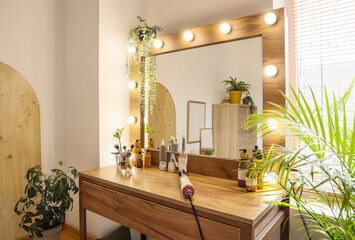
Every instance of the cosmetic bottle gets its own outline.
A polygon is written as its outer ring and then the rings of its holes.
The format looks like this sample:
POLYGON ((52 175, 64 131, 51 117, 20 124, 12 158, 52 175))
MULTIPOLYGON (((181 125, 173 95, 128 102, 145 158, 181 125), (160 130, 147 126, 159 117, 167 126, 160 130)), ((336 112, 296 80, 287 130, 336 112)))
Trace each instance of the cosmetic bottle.
POLYGON ((262 158, 260 148, 259 150, 257 145, 255 145, 255 147, 252 151, 252 157, 255 159, 261 159, 262 158))
POLYGON ((256 167, 255 163, 253 163, 250 168, 247 174, 246 179, 246 190, 249 192, 256 192, 257 190, 257 175, 255 171, 254 170, 255 168, 256 167), (254 171, 254 173, 252 172, 254 171))
POLYGON ((130 153, 131 151, 130 159, 130 163, 133 167, 133 151, 135 144, 131 144, 131 148, 130 153))
POLYGON ((173 152, 174 146, 174 141, 175 143, 173 136, 170 140, 170 157, 168 167, 168 172, 174 173, 176 172, 177 162, 175 158, 174 151, 173 152))
POLYGON ((144 157, 144 167, 150 168, 151 166, 151 156, 150 151, 151 150, 147 149, 145 154, 144 157))
POLYGON ((141 152, 140 143, 138 139, 137 139, 135 143, 135 145, 133 149, 133 166, 137 166, 137 157, 139 152, 141 152))
POLYGON ((238 186, 243 187, 247 186, 246 185, 246 176, 248 172, 248 167, 247 169, 248 163, 247 165, 248 158, 248 154, 246 149, 242 149, 239 151, 243 151, 240 154, 240 160, 238 170, 238 186))
POLYGON ((174 149, 173 147, 174 152, 178 152, 178 148, 179 144, 178 145, 178 140, 176 137, 174 140, 174 145, 173 143, 174 149))
POLYGON ((143 158, 142 153, 140 150, 137 156, 137 162, 136 160, 137 163, 136 164, 137 168, 142 168, 143 166, 143 158))
POLYGON ((167 158, 166 160, 167 156, 166 149, 164 139, 163 139, 161 143, 161 145, 159 153, 159 169, 163 171, 166 171, 167 169, 167 158))
POLYGON ((178 159, 179 165, 179 171, 183 171, 183 170, 187 172, 187 168, 188 156, 186 152, 185 151, 185 138, 186 137, 182 136, 182 151, 178 159))

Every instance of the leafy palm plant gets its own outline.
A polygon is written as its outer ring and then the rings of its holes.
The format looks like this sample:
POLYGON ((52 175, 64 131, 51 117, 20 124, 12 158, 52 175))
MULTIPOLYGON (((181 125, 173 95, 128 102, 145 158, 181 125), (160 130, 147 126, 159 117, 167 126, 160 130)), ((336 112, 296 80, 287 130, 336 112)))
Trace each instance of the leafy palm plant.
POLYGON ((311 88, 311 95, 314 101, 307 101, 303 92, 292 89, 295 103, 283 94, 288 106, 288 109, 276 104, 271 104, 278 110, 265 110, 261 113, 250 115, 245 127, 249 128, 257 126, 255 133, 282 135, 298 138, 300 147, 294 148, 272 145, 264 154, 265 160, 261 167, 268 171, 276 170, 275 178, 279 186, 286 191, 294 203, 288 203, 279 199, 271 203, 283 206, 288 206, 299 210, 309 237, 316 232, 330 239, 355 239, 355 128, 354 114, 347 111, 350 96, 354 83, 354 81, 342 98, 337 99, 334 94, 330 95, 324 88, 325 107, 321 108, 319 102, 311 88), (273 131, 268 129, 267 122, 270 118, 278 120, 279 130, 273 131), (309 189, 312 194, 302 195, 303 189, 309 189))
POLYGON ((251 95, 250 94, 249 90, 251 85, 246 83, 243 81, 241 81, 237 82, 237 77, 233 78, 231 75, 230 78, 231 79, 222 81, 225 85, 229 85, 230 86, 226 88, 226 93, 230 92, 231 91, 239 91, 246 92, 247 95, 251 95))

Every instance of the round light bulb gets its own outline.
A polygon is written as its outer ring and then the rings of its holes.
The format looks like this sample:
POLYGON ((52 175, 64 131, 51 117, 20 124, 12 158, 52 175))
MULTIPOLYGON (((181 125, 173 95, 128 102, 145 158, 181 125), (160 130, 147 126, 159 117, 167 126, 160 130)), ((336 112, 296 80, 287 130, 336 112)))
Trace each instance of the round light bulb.
POLYGON ((189 32, 185 32, 184 35, 184 39, 187 41, 191 41, 195 38, 194 37, 193 33, 192 33, 188 31, 189 32))
POLYGON ((231 28, 230 24, 226 23, 222 23, 220 26, 220 30, 223 34, 227 34, 230 33, 231 29, 231 28))
POLYGON ((133 124, 137 122, 137 118, 133 116, 129 116, 127 119, 128 124, 133 124))
POLYGON ((269 66, 266 66, 265 70, 265 74, 270 77, 273 77, 277 75, 278 71, 279 70, 275 67, 277 66, 271 65, 267 65, 269 66))
POLYGON ((131 45, 127 47, 127 51, 130 53, 135 53, 136 51, 136 47, 131 45))
POLYGON ((267 121, 267 125, 270 130, 276 130, 278 127, 278 121, 275 119, 270 119, 267 121))
POLYGON ((155 48, 162 48, 163 46, 163 41, 159 39, 156 39, 153 43, 155 48))
POLYGON ((271 13, 267 13, 264 18, 265 23, 269 25, 272 25, 276 23, 277 21, 277 17, 274 13, 270 12, 271 13))
POLYGON ((133 81, 129 81, 128 84, 127 83, 129 89, 133 89, 137 88, 138 85, 137 82, 132 80, 133 81))

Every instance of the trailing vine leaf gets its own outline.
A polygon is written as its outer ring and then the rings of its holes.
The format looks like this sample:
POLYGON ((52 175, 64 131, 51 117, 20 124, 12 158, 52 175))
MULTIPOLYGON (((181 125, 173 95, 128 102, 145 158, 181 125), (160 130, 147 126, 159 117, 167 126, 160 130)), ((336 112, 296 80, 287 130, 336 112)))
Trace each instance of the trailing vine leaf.
POLYGON ((156 57, 152 56, 148 57, 150 48, 155 38, 157 33, 162 31, 161 27, 156 25, 150 26, 147 25, 146 20, 137 15, 137 18, 141 24, 134 29, 130 30, 127 43, 127 47, 132 47, 135 49, 135 53, 131 53, 127 52, 126 57, 127 60, 126 63, 127 78, 131 80, 134 74, 138 74, 140 90, 138 97, 140 104, 142 112, 144 112, 148 105, 151 112, 156 101, 156 84, 157 80, 156 71, 156 57))

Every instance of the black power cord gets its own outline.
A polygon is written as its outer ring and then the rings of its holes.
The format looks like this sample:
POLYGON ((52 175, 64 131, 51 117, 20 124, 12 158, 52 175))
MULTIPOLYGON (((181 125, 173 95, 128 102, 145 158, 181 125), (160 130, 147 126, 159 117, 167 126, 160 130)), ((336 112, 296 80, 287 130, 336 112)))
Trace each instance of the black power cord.
POLYGON ((201 240, 204 240, 202 233, 201 227, 196 213, 192 200, 190 192, 188 194, 188 198, 191 204, 192 209, 197 223, 198 225, 199 231, 201 238, 201 240))

